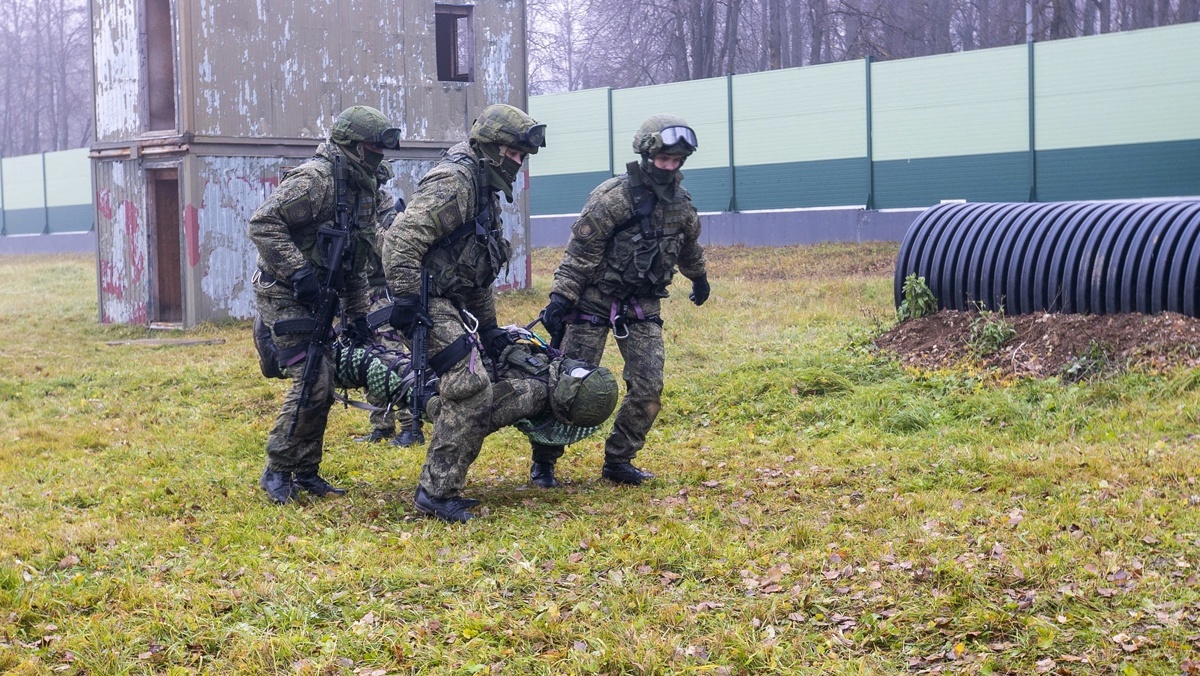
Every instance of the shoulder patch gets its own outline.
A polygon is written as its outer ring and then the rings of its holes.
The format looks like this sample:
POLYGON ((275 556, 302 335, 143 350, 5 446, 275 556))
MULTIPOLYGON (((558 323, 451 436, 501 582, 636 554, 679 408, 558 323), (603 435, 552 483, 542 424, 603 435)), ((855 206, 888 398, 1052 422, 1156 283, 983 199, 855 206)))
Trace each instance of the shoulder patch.
POLYGON ((572 227, 572 235, 576 238, 583 241, 587 241, 594 237, 598 233, 598 229, 594 223, 592 217, 589 215, 578 220, 572 227))
POLYGON ((452 200, 440 208, 433 212, 432 217, 437 224, 444 229, 449 230, 456 228, 463 223, 462 217, 456 201, 452 200))
POLYGON ((311 203, 307 194, 302 194, 284 203, 280 208, 280 212, 285 221, 294 225, 308 222, 312 220, 313 216, 311 203))

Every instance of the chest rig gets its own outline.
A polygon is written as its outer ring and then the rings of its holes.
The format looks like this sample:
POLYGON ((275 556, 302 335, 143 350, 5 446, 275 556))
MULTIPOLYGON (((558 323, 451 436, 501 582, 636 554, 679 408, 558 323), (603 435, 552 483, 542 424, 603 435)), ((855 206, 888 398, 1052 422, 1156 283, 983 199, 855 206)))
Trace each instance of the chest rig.
POLYGON ((684 236, 683 224, 686 199, 661 204, 646 183, 637 162, 631 162, 626 166, 633 209, 632 217, 615 228, 605 250, 605 268, 598 282, 600 290, 615 301, 625 301, 631 298, 664 298, 675 271, 675 267, 684 236))
POLYGON ((511 256, 511 245, 503 235, 495 198, 489 187, 487 169, 482 160, 477 162, 464 153, 446 156, 448 161, 464 166, 474 173, 476 194, 475 216, 466 220, 431 246, 424 257, 423 265, 430 275, 431 294, 454 298, 464 291, 488 287, 494 283, 508 263, 511 256))

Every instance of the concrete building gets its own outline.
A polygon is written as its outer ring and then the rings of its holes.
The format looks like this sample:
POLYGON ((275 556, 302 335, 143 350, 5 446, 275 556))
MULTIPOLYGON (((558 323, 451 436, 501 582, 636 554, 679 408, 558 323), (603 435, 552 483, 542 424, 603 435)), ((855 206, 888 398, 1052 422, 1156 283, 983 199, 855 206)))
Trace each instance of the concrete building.
MULTIPOLYGON (((263 3, 244 0, 91 0, 94 42, 95 142, 91 148, 101 322, 187 328, 204 321, 251 317, 255 310, 251 279, 257 254, 247 235, 247 220, 288 169, 309 158, 342 109, 358 103, 381 109, 403 132, 402 149, 387 156, 398 176, 391 188, 407 197, 444 149, 463 139, 476 113, 492 102, 526 107, 525 13, 523 0, 491 0, 474 3, 426 0, 315 0, 303 3, 263 3)), ((505 229, 514 246, 514 260, 500 286, 521 288, 529 285, 526 177, 518 182, 516 200, 505 208, 505 229)))

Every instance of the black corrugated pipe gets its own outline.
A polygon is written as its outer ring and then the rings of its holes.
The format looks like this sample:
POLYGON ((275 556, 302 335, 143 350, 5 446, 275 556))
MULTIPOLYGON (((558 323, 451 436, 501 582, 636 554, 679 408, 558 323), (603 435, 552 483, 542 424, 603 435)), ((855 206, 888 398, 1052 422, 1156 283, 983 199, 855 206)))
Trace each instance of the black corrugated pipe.
POLYGON ((960 203, 935 205, 922 213, 907 230, 898 255, 893 285, 897 307, 903 299, 903 282, 911 272, 925 278, 941 309, 966 310, 985 309, 1020 315, 1038 311, 1094 314, 1175 312, 1194 317, 1200 316, 1200 199, 1039 203, 960 203))

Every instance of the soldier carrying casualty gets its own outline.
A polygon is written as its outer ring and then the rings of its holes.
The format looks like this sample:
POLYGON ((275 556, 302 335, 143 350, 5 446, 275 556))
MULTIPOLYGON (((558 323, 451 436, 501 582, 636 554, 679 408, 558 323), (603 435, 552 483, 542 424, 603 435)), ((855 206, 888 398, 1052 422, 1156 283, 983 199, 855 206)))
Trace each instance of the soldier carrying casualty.
MULTIPOLYGON (((526 156, 545 146, 545 127, 517 108, 496 103, 484 109, 471 127, 468 140, 451 147, 443 160, 422 178, 405 209, 387 232, 384 243, 384 270, 394 301, 390 323, 413 342, 414 361, 424 370, 424 361, 439 374, 440 413, 435 420, 414 501, 416 510, 443 520, 461 522, 475 517, 469 510, 475 503, 460 496, 468 469, 477 457, 488 428, 493 399, 492 384, 481 357, 484 353, 496 361, 513 341, 508 332, 497 326, 493 285, 509 261, 512 247, 501 231, 498 192, 512 200, 513 184, 526 156)), ((418 436, 420 418, 414 416, 411 436, 418 436)))
POLYGON ((397 148, 399 132, 379 110, 364 106, 352 106, 338 115, 327 142, 320 144, 314 157, 289 172, 249 221, 249 236, 258 249, 258 268, 253 281, 259 315, 255 329, 256 344, 269 337, 278 348, 277 357, 259 360, 265 374, 289 378, 292 382, 266 441, 267 464, 259 483, 273 502, 284 504, 296 499, 298 488, 317 496, 345 494, 319 475, 327 418, 333 399, 332 327, 338 315, 357 341, 371 340, 365 315, 369 308, 369 286, 366 274, 367 255, 375 235, 379 186, 377 176, 385 148, 397 148))
MULTIPOLYGON (((701 226, 689 193, 680 185, 682 164, 698 148, 696 135, 683 119, 670 115, 653 115, 644 122, 633 138, 633 149, 642 159, 628 164, 626 173, 605 181, 592 191, 573 229, 562 261, 555 273, 548 302, 541 321, 566 355, 599 365, 610 330, 625 361, 623 375, 628 388, 606 443, 602 477, 617 483, 639 485, 654 476, 632 464, 660 410, 665 360, 660 305, 677 269, 692 282, 691 301, 703 305, 710 293, 703 248, 698 242, 701 226)), ((553 472, 563 446, 533 442, 530 482, 549 489, 558 484, 553 472)))

